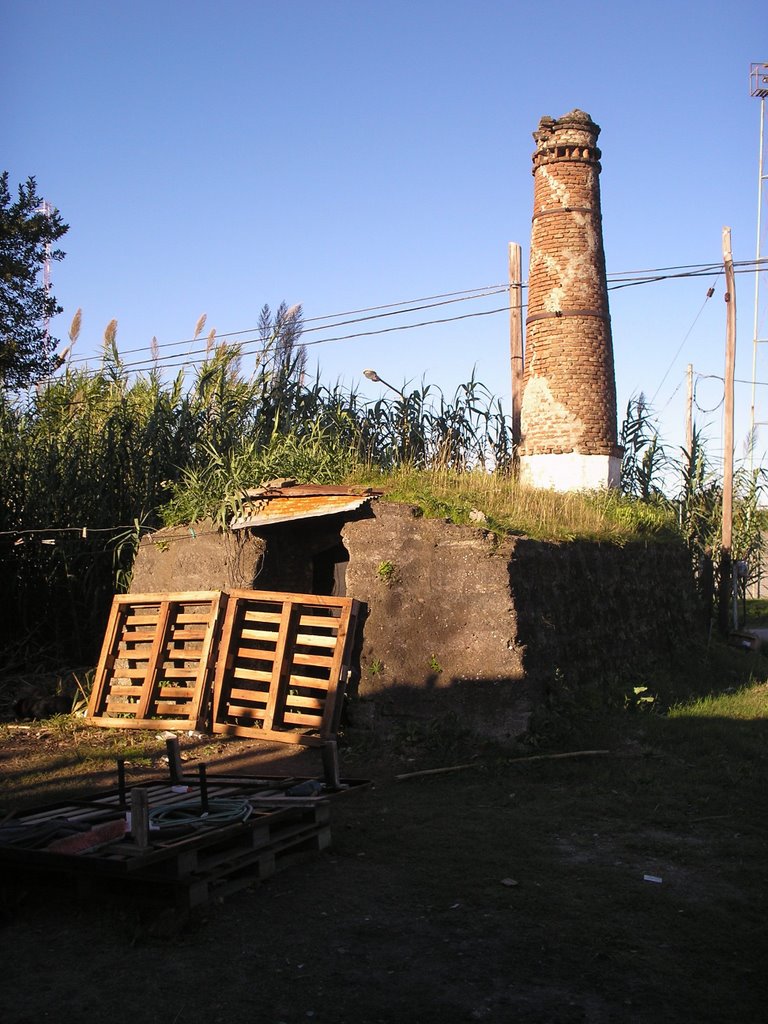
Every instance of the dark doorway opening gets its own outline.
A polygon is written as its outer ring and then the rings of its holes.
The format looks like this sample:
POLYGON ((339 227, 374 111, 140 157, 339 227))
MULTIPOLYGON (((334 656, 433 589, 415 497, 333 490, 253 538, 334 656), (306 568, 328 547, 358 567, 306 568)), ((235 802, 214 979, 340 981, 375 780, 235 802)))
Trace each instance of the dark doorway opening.
POLYGON ((316 553, 313 558, 313 573, 312 594, 341 597, 346 596, 346 568, 349 561, 349 553, 340 540, 337 544, 316 553))

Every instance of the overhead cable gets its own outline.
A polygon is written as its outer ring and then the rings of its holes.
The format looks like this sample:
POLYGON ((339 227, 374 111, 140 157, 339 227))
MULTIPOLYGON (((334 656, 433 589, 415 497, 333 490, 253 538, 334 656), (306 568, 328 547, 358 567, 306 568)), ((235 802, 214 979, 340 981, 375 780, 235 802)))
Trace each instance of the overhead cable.
MULTIPOLYGON (((309 327, 303 326, 300 345, 307 346, 447 323, 476 317, 508 312, 508 306, 480 312, 343 335, 304 340, 306 334, 399 315, 458 302, 473 301, 508 292, 509 286, 489 285, 478 288, 429 296, 422 300, 408 300, 368 307, 343 313, 330 314, 309 318, 303 324, 335 319, 340 316, 372 312, 374 315, 309 327)), ((124 350, 126 354, 143 352, 148 353, 145 358, 121 363, 121 368, 137 372, 158 367, 161 363, 166 370, 202 364, 210 355, 212 341, 199 337, 124 350), (158 351, 198 343, 202 346, 205 340, 205 346, 187 351, 181 361, 169 362, 178 358, 178 352, 159 356, 158 351)), ((719 264, 696 264, 639 271, 625 271, 617 275, 609 275, 609 290, 613 290, 667 280, 705 276, 720 270, 719 264)), ((740 273, 768 270, 768 261, 751 260, 734 263, 740 273)), ((260 337, 251 337, 235 344, 242 345, 245 354, 256 354, 269 350, 269 345, 253 350, 247 347, 263 341, 260 337)), ((252 336, 260 329, 250 328, 214 336, 216 343, 248 334, 252 336)), ((67 365, 93 362, 93 355, 69 360, 67 365)))
MULTIPOLYGON (((429 308, 487 297, 508 292, 509 286, 495 285, 480 289, 471 289, 461 292, 446 293, 423 298, 354 310, 302 319, 302 335, 312 332, 326 330, 332 326, 336 327, 388 316, 394 316, 429 308), (378 313, 374 316, 366 316, 351 320, 337 320, 338 317, 349 316, 359 313, 373 312, 377 310, 391 310, 388 312, 378 313), (336 320, 336 323, 324 326, 306 327, 307 323, 314 323, 323 320, 336 320), (413 303, 423 303, 418 306, 413 303), (406 307, 397 309, 392 307, 406 307)), ((180 347, 204 340, 199 334, 193 338, 163 343, 156 346, 157 350, 180 347)), ((215 335, 215 340, 220 341, 259 331, 258 327, 247 328, 215 335)), ((150 346, 144 346, 123 350, 125 354, 148 351, 150 346)), ((86 361, 88 357, 81 357, 70 361, 74 363, 86 361)))

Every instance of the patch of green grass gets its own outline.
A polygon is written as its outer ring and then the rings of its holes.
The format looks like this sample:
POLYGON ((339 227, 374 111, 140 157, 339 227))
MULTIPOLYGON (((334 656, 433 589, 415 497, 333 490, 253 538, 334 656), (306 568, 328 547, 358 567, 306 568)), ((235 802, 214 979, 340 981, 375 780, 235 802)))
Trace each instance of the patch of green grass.
POLYGON ((387 500, 413 504, 427 517, 445 519, 456 524, 479 527, 500 537, 512 534, 550 541, 593 540, 623 544, 650 537, 665 541, 678 535, 673 513, 661 506, 641 502, 612 491, 561 494, 555 492, 525 488, 510 476, 477 470, 457 471, 441 469, 427 471, 405 467, 387 474, 366 474, 354 480, 384 491, 387 500))
POLYGON ((742 687, 735 691, 716 694, 710 694, 688 703, 674 705, 669 712, 669 717, 673 719, 688 719, 759 720, 768 718, 768 683, 757 683, 742 687))

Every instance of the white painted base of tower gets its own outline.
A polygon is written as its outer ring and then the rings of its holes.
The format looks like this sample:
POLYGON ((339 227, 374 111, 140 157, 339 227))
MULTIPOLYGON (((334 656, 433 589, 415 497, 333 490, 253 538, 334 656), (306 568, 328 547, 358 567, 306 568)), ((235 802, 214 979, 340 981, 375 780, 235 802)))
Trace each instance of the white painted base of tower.
POLYGON ((563 492, 592 490, 619 487, 620 481, 621 458, 615 456, 587 455, 572 452, 560 454, 545 454, 520 456, 520 481, 523 485, 538 489, 545 489, 563 492))

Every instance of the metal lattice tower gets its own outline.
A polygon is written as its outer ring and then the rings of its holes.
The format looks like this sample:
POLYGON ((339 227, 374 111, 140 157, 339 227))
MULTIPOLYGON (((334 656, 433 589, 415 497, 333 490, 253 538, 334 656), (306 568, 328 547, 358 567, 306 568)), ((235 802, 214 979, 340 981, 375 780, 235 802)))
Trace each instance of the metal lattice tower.
POLYGON ((752 63, 750 73, 750 94, 760 99, 759 164, 758 183, 757 229, 754 308, 752 376, 750 434, 752 440, 750 462, 752 467, 758 422, 755 418, 755 398, 758 360, 757 355, 759 345, 768 341, 768 337, 760 337, 761 319, 761 285, 762 271, 768 256, 768 248, 763 240, 763 219, 768 203, 767 176, 765 172, 764 158, 766 118, 766 99, 768 95, 768 63, 752 63))

